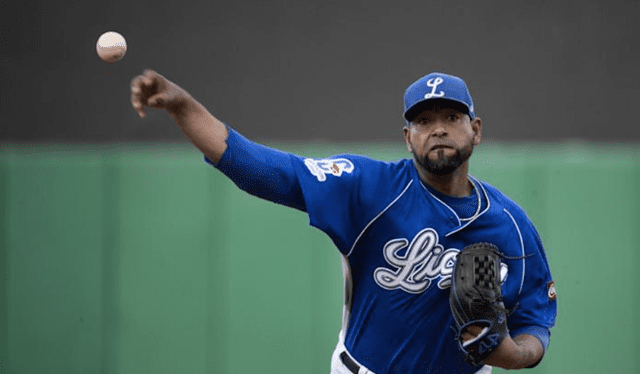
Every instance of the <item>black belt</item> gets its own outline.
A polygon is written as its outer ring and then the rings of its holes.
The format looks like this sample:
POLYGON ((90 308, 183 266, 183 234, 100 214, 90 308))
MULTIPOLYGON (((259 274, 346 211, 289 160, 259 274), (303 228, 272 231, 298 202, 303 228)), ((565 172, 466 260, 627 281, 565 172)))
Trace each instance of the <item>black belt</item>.
POLYGON ((340 355, 341 360, 343 363, 352 373, 357 374, 359 373, 360 367, 357 363, 353 361, 347 353, 346 351, 343 351, 340 355))

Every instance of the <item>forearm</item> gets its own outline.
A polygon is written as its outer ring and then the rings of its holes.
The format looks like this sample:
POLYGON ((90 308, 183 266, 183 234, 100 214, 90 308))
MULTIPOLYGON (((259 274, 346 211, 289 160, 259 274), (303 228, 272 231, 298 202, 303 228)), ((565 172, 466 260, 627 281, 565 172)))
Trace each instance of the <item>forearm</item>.
POLYGON ((541 358, 543 354, 543 348, 538 338, 528 334, 522 334, 512 338, 508 335, 497 349, 485 362, 485 364, 511 370, 525 368, 536 364, 541 358))
POLYGON ((193 144, 212 160, 217 162, 225 152, 228 133, 226 126, 209 113, 205 107, 198 102, 186 91, 153 70, 146 69, 143 74, 135 77, 131 83, 131 102, 133 107, 143 119, 146 115, 145 107, 155 108, 167 111, 193 144))
POLYGON ((171 113, 172 118, 176 122, 187 137, 199 150, 213 161, 218 163, 227 148, 226 140, 228 136, 228 131, 225 125, 211 114, 204 106, 194 99, 190 97, 180 108, 171 113))
POLYGON ((216 118, 186 91, 153 70, 146 70, 143 74, 133 78, 131 85, 131 102, 133 107, 143 119, 146 115, 145 107, 161 109, 167 111, 192 143, 206 156, 206 160, 212 163, 235 182, 242 189, 259 197, 299 209, 305 210, 304 200, 292 160, 292 155, 250 141, 233 131, 231 135, 227 126, 216 118))

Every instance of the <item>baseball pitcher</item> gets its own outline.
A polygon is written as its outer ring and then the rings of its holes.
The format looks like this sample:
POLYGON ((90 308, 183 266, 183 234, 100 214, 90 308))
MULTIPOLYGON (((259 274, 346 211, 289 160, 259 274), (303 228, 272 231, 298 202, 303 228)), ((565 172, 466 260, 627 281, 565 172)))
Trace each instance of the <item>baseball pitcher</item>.
POLYGON ((492 366, 513 369, 533 367, 541 361, 548 347, 556 316, 556 294, 542 242, 535 228, 521 207, 494 187, 470 175, 468 161, 482 134, 482 120, 477 116, 467 85, 461 78, 441 73, 432 73, 417 80, 405 90, 403 132, 407 148, 412 157, 394 162, 383 162, 359 155, 343 154, 323 159, 309 158, 273 149, 249 140, 216 118, 186 91, 154 71, 148 70, 131 80, 132 107, 144 118, 146 106, 167 111, 193 144, 202 151, 207 162, 230 178, 238 187, 252 195, 306 212, 312 225, 328 235, 342 255, 344 280, 344 306, 341 329, 331 363, 331 374, 406 374, 489 373, 492 366))

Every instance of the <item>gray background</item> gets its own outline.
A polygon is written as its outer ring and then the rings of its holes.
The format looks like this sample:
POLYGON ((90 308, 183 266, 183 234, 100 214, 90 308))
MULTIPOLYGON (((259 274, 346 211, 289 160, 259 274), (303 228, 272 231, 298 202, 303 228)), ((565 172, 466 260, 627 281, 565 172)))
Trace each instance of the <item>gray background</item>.
POLYGON ((254 139, 342 141, 401 141, 403 91, 412 81, 434 70, 463 76, 473 94, 478 114, 484 121, 484 140, 548 140, 639 141, 638 111, 640 74, 637 68, 640 6, 638 1, 392 1, 255 1, 66 1, 52 0, 33 2, 26 1, 2 6, 0 142, 93 142, 184 141, 184 136, 165 113, 154 111, 144 120, 137 118, 129 103, 129 81, 146 68, 153 68, 189 91, 219 118, 254 139), (129 49, 124 59, 113 65, 104 64, 96 55, 95 44, 101 32, 116 30, 126 37, 129 49))

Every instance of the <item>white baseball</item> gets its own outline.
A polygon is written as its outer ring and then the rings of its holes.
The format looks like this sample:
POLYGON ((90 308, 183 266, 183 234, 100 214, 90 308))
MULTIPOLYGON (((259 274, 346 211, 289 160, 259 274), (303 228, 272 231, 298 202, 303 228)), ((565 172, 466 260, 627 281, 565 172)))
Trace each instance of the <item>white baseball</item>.
POLYGON ((96 46, 97 53, 102 60, 108 63, 114 63, 123 58, 127 49, 126 39, 120 34, 114 31, 109 31, 101 35, 98 40, 96 46))

